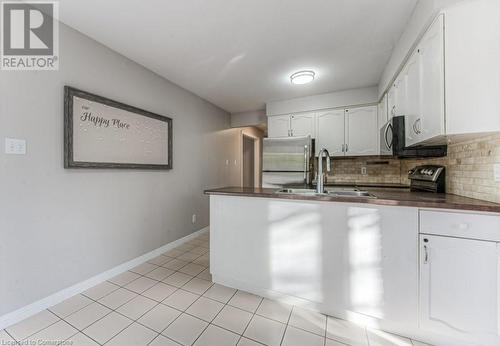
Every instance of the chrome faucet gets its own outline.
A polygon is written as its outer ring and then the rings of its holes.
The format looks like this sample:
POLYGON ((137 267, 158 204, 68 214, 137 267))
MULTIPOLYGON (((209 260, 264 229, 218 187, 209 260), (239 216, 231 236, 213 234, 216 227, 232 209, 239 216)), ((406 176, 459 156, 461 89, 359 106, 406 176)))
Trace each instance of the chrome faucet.
POLYGON ((322 160, 323 162, 323 157, 326 153, 326 168, 327 172, 330 172, 331 168, 330 160, 330 156, 328 150, 324 148, 322 148, 319 153, 318 157, 317 178, 317 187, 316 192, 319 193, 324 193, 324 180, 323 165, 322 160))

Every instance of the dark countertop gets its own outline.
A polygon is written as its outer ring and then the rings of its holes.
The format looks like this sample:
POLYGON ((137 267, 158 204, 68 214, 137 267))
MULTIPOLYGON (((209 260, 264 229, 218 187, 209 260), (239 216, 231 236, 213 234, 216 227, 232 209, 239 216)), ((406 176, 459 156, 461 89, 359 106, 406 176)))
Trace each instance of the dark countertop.
POLYGON ((272 198, 298 200, 361 203, 390 206, 403 206, 423 208, 438 208, 490 212, 500 213, 500 204, 449 194, 444 194, 424 192, 411 192, 407 189, 381 188, 365 188, 378 198, 356 197, 340 197, 332 195, 304 195, 282 194, 276 193, 277 189, 267 188, 224 187, 222 188, 205 190, 205 194, 212 195, 222 195, 272 198))

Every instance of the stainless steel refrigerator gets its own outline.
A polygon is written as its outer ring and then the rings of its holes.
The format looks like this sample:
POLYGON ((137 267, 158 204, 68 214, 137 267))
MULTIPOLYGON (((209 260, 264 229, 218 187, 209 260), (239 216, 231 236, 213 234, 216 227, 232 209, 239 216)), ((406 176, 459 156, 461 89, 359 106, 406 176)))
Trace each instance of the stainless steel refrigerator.
POLYGON ((278 188, 284 186, 305 186, 310 184, 312 180, 312 160, 314 153, 314 139, 309 136, 305 137, 273 138, 264 138, 263 144, 262 181, 262 187, 278 188))

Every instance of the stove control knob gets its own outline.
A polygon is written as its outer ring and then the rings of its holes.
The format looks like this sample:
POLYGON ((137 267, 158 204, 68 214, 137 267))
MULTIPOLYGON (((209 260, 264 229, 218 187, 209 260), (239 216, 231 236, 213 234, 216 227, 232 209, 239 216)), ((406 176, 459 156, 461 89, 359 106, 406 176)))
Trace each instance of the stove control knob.
POLYGON ((430 176, 434 174, 434 171, 432 170, 428 170, 427 172, 428 173, 426 174, 430 176))

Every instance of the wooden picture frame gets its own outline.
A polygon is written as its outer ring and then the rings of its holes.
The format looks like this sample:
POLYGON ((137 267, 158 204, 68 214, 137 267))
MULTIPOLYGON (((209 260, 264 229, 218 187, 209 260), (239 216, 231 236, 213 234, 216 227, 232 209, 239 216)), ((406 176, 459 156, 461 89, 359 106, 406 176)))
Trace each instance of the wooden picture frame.
POLYGON ((64 168, 106 168, 172 170, 172 118, 160 115, 71 87, 65 85, 64 90, 64 168))

